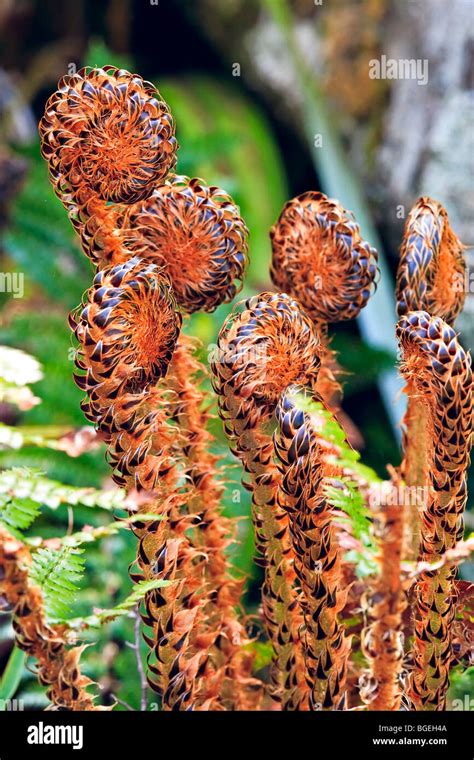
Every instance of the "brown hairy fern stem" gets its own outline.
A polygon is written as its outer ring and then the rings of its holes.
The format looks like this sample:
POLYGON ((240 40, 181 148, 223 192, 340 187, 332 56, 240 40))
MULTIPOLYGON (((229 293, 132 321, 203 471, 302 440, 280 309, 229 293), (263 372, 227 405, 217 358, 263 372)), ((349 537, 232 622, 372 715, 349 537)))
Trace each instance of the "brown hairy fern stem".
POLYGON ((293 382, 315 383, 319 366, 318 341, 310 322, 295 300, 284 294, 264 293, 248 300, 241 311, 230 315, 219 334, 218 349, 212 362, 213 384, 219 398, 219 411, 234 454, 240 459, 249 478, 247 486, 252 494, 253 516, 259 562, 264 567, 265 579, 262 591, 263 612, 269 637, 275 650, 272 671, 272 695, 284 710, 305 709, 309 693, 304 678, 304 668, 299 631, 302 621, 298 603, 298 595, 287 513, 276 501, 281 475, 274 460, 270 425, 281 393, 293 382))
MULTIPOLYGON (((464 286, 461 282, 465 274, 464 246, 450 227, 447 211, 440 203, 427 197, 420 197, 410 212, 406 222, 400 254, 396 285, 397 311, 400 318, 411 311, 424 310, 433 316, 438 316, 452 326, 463 307, 465 298, 464 286)), ((404 457, 400 470, 405 483, 411 487, 424 487, 428 481, 427 467, 429 442, 429 421, 425 404, 420 402, 410 375, 407 379, 406 393, 408 397, 407 410, 403 421, 404 457)), ((419 526, 419 511, 416 504, 410 507, 407 523, 407 553, 410 558, 416 559, 418 548, 419 526)))
POLYGON ((93 682, 81 672, 79 660, 84 647, 73 647, 69 638, 66 626, 58 625, 51 625, 46 621, 42 591, 39 587, 31 582, 28 575, 28 568, 31 563, 31 554, 23 543, 11 535, 4 527, 0 526, 0 565, 2 572, 0 595, 4 606, 11 611, 16 644, 30 656, 36 659, 38 680, 46 689, 46 693, 52 704, 49 709, 73 711, 92 711, 109 709, 94 704, 96 697, 88 692, 88 688, 93 682))
MULTIPOLYGON (((362 651, 370 666, 369 672, 362 675, 359 682, 361 698, 370 711, 397 711, 401 709, 402 697, 402 673, 404 654, 403 614, 407 606, 407 602, 403 583, 401 566, 404 542, 404 510, 403 498, 399 500, 388 498, 388 504, 379 504, 374 508, 373 521, 373 529, 379 545, 379 574, 362 597, 362 604, 366 619, 366 623, 361 634, 361 645, 362 651)), ((388 485, 391 494, 394 485, 391 481, 388 485)), ((380 488, 377 492, 380 499, 380 488)))
MULTIPOLYGON (((473 430, 473 388, 470 356, 462 348, 453 329, 439 317, 433 317, 423 311, 414 311, 402 317, 396 330, 403 356, 402 373, 406 379, 410 379, 421 403, 425 406, 428 419, 427 471, 429 479, 428 504, 421 516, 420 560, 434 563, 463 538, 463 515, 467 498, 466 472, 469 465, 473 430)), ((456 567, 449 563, 438 569, 427 570, 418 577, 415 586, 415 636, 413 648, 413 668, 410 676, 409 695, 416 710, 445 710, 450 666, 453 658, 452 641, 456 602, 456 567)))
POLYGON ((325 495, 325 482, 339 473, 325 456, 324 445, 312 423, 311 416, 295 406, 295 395, 303 390, 294 386, 284 393, 277 407, 278 430, 274 435, 274 444, 282 477, 278 494, 278 504, 289 514, 290 532, 295 559, 295 570, 302 589, 301 602, 305 626, 302 637, 306 667, 306 676, 310 690, 310 709, 315 710, 347 709, 346 678, 351 639, 345 635, 340 615, 347 601, 348 587, 344 588, 340 548, 335 529, 333 511, 325 495))
POLYGON ((236 528, 235 520, 224 516, 220 505, 225 487, 217 468, 220 459, 212 451, 213 437, 209 431, 209 411, 207 394, 201 389, 204 367, 196 356, 197 342, 182 332, 166 377, 166 385, 175 393, 176 399, 173 404, 173 418, 178 423, 181 433, 186 476, 192 489, 188 505, 189 512, 196 517, 197 544, 206 556, 205 574, 210 591, 210 598, 205 611, 210 623, 218 632, 212 654, 216 666, 222 674, 220 689, 221 699, 228 709, 243 709, 241 701, 244 697, 244 705, 250 700, 256 710, 255 701, 262 692, 262 683, 248 674, 253 658, 250 652, 245 653, 242 648, 249 643, 245 628, 236 611, 239 607, 244 581, 233 576, 227 550, 235 538, 236 528))
POLYGON ((146 638, 153 650, 149 659, 150 683, 161 696, 164 709, 186 709, 190 706, 205 708, 210 704, 209 698, 199 698, 201 678, 204 673, 208 650, 216 634, 205 625, 204 608, 207 591, 204 576, 205 554, 194 542, 192 532, 198 519, 187 510, 187 494, 182 486, 183 472, 177 459, 182 444, 179 428, 170 424, 172 407, 165 391, 155 385, 166 372, 178 338, 181 320, 176 312, 171 289, 165 276, 152 263, 145 267, 141 259, 133 258, 126 263, 98 272, 81 310, 71 321, 80 345, 76 364, 85 373, 75 379, 88 396, 82 405, 85 413, 95 424, 108 444, 108 457, 116 484, 143 495, 140 509, 147 513, 157 513, 161 520, 134 524, 134 531, 139 540, 137 562, 141 578, 150 579, 158 577, 171 582, 169 587, 151 592, 146 596, 144 621, 153 628, 153 636, 146 638))

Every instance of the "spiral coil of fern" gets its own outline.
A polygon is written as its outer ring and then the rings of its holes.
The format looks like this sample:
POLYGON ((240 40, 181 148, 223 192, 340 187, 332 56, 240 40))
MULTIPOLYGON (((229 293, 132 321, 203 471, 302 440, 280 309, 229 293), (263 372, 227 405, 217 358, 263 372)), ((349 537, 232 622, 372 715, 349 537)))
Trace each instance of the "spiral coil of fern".
MULTIPOLYGON (((138 251, 140 256, 162 266, 171 280, 175 298, 183 311, 189 313, 199 310, 212 311, 219 305, 232 299, 241 285, 247 261, 247 229, 234 203, 228 194, 214 186, 208 187, 202 180, 176 176, 167 178, 146 200, 128 207, 120 226, 127 251, 138 251)), ((204 374, 204 368, 194 355, 193 343, 183 334, 178 344, 166 383, 176 396, 174 418, 185 433, 184 456, 188 463, 187 475, 196 492, 189 505, 202 527, 198 541, 208 558, 207 567, 208 581, 213 589, 213 598, 207 606, 208 613, 220 632, 213 648, 213 658, 223 678, 221 693, 224 704, 237 708, 241 700, 253 703, 260 689, 259 683, 248 675, 245 630, 234 611, 242 590, 242 583, 233 578, 226 552, 235 532, 233 521, 223 518, 219 504, 222 487, 216 473, 217 460, 210 452, 211 438, 207 430, 209 414, 203 412, 203 405, 209 403, 191 378, 204 374)))
POLYGON ((252 493, 252 505, 258 555, 264 568, 265 578, 262 594, 264 615, 269 636, 274 648, 274 659, 272 671, 273 697, 286 710, 303 709, 307 701, 307 686, 302 677, 304 671, 299 630, 302 621, 298 603, 298 592, 295 585, 294 559, 288 528, 288 514, 278 505, 276 497, 281 477, 273 457, 273 443, 269 427, 281 394, 292 382, 312 383, 316 381, 319 364, 319 342, 310 321, 295 300, 285 294, 263 293, 246 301, 241 312, 234 311, 225 322, 219 334, 218 349, 211 364, 213 383, 219 399, 219 411, 234 454, 239 457, 250 480, 247 486, 252 493))
POLYGON ((276 288, 291 295, 299 301, 315 323, 323 349, 317 391, 337 415, 342 388, 336 378, 337 370, 334 353, 329 346, 327 332, 328 324, 355 318, 373 293, 377 274, 377 251, 361 238, 359 227, 351 213, 347 211, 336 201, 319 192, 309 191, 287 202, 270 233, 272 248, 271 278, 276 288))
POLYGON ((117 204, 130 204, 148 196, 156 185, 175 167, 177 147, 173 118, 167 105, 152 84, 122 69, 108 66, 98 69, 85 68, 70 76, 65 76, 59 81, 57 90, 49 99, 39 126, 42 155, 48 164, 50 178, 56 193, 64 205, 76 230, 81 237, 85 251, 98 266, 101 262, 100 256, 88 246, 87 224, 100 228, 108 249, 109 263, 114 244, 117 210, 106 206, 110 202, 117 204))
POLYGON ((223 190, 215 186, 207 186, 202 179, 173 175, 164 182, 146 199, 130 207, 123 223, 124 227, 140 231, 141 237, 132 241, 132 246, 139 245, 142 251, 140 255, 164 266, 172 282, 176 300, 183 310, 190 313, 200 310, 212 311, 221 304, 231 301, 240 289, 247 262, 247 241, 248 231, 232 198, 223 190))
POLYGON ((396 281, 397 310, 400 317, 411 311, 424 310, 433 316, 439 316, 450 325, 454 324, 464 305, 465 294, 457 281, 465 273, 464 246, 451 228, 447 212, 440 203, 427 197, 420 197, 410 212, 406 221, 396 281))
MULTIPOLYGON (((403 353, 402 374, 408 382, 409 393, 415 393, 425 408, 429 443, 425 453, 429 487, 428 504, 421 516, 421 536, 420 559, 430 562, 437 560, 448 550, 453 548, 463 535, 463 514, 466 502, 466 471, 469 465, 473 431, 473 387, 470 357, 459 343, 455 331, 440 317, 430 315, 424 311, 413 311, 401 317, 397 329, 397 336, 403 353)), ((423 572, 415 586, 415 636, 413 648, 413 669, 410 676, 409 695, 416 710, 444 710, 449 682, 449 669, 452 657, 452 626, 455 614, 456 589, 455 585, 456 569, 449 563, 437 570, 423 572)))
MULTIPOLYGON (((441 204, 427 197, 422 197, 415 204, 407 218, 400 254, 396 285, 397 311, 400 318, 411 311, 424 310, 433 316, 439 316, 452 326, 463 307, 465 298, 464 288, 459 286, 458 279, 464 275, 465 265, 463 254, 464 247, 451 228, 447 213, 441 204)), ((406 392, 409 396, 406 414, 403 421, 404 457, 400 473, 409 487, 424 487, 428 480, 428 472, 426 468, 428 447, 426 410, 423 403, 419 403, 408 378, 406 392)), ((411 557, 416 559, 419 528, 418 508, 410 510, 409 523, 408 551, 411 557)))
POLYGON ((313 426, 310 415, 300 410, 294 400, 303 390, 293 386, 285 391, 276 409, 278 429, 274 436, 275 449, 282 478, 278 495, 278 504, 289 514, 290 530, 294 551, 296 572, 302 589, 302 605, 305 624, 303 641, 307 680, 310 686, 310 706, 312 710, 328 710, 347 708, 346 681, 347 664, 350 651, 350 637, 346 637, 339 616, 346 603, 348 588, 344 589, 342 581, 341 552, 335 532, 333 513, 324 492, 325 479, 338 475, 337 469, 327 461, 322 451, 321 440, 313 426))

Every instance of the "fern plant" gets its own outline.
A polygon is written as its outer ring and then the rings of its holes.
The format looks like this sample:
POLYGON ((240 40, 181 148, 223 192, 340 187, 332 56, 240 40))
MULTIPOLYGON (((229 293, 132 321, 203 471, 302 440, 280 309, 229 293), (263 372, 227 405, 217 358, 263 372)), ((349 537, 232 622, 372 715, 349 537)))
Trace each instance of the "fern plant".
MULTIPOLYGON (((97 432, 76 440, 69 432, 4 426, 3 445, 62 451, 69 457, 104 443, 112 481, 119 487, 107 491, 65 485, 34 470, 15 469, 0 473, 0 541, 4 596, 10 606, 17 647, 36 659, 39 678, 54 706, 70 710, 100 710, 96 686, 82 670, 80 641, 135 614, 135 627, 146 643, 146 681, 164 710, 445 710, 450 674, 467 662, 466 601, 455 570, 470 549, 462 534, 472 430, 472 380, 470 360, 452 328, 435 312, 444 305, 437 260, 456 250, 456 271, 464 264, 440 204, 423 200, 422 224, 416 211, 407 226, 401 266, 414 255, 402 278, 413 277, 410 305, 401 309, 397 332, 411 409, 406 420, 405 462, 383 482, 348 442, 351 424, 342 409, 340 372, 328 335, 328 324, 357 316, 370 300, 377 277, 377 252, 363 239, 352 213, 320 193, 307 193, 287 203, 271 232, 273 282, 281 292, 263 292, 240 303, 224 322, 211 361, 210 383, 188 328, 200 317, 231 301, 242 286, 248 260, 247 227, 232 197, 217 186, 175 173, 178 148, 172 111, 152 84, 126 70, 109 67, 84 69, 61 80, 40 121, 41 148, 52 184, 96 273, 79 307, 69 315, 74 338, 75 383, 84 395, 80 408, 97 432), (222 462, 213 450, 211 383, 231 451, 244 468, 243 485, 251 493, 253 525, 263 579, 260 608, 250 617, 243 602, 245 579, 230 560, 239 525, 221 510, 225 485, 222 462), (75 610, 97 592, 84 583, 84 597, 75 601, 88 569, 89 552, 129 534, 133 562, 114 559, 136 584, 130 595, 116 604, 75 610), (53 536, 40 525, 45 508, 55 513, 65 507, 74 520, 53 536), (426 502, 407 505, 405 488, 426 486, 426 502), (413 454, 424 475, 420 484, 410 476, 413 454), (413 437, 421 418, 426 422, 421 448, 413 437)), ((142 670, 139 635, 134 646, 139 674, 142 670)))

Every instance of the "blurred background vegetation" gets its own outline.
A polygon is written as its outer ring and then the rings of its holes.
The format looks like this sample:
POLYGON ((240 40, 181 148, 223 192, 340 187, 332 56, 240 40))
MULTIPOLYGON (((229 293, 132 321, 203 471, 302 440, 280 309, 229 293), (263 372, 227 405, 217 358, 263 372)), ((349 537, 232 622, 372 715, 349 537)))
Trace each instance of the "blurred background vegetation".
MULTIPOLYGON (((388 81, 367 78, 368 61, 383 51, 388 28, 404 39, 398 27, 400 5, 386 0, 334 0, 321 5, 310 0, 207 0, 195 4, 184 0, 111 0, 99 4, 91 0, 0 1, 0 179, 1 271, 24 274, 24 297, 0 292, 0 344, 26 351, 40 362, 43 377, 32 388, 40 403, 14 405, 4 396, 0 406, 0 468, 26 467, 72 487, 112 488, 102 447, 83 452, 59 450, 50 442, 86 424, 79 407, 81 394, 72 381, 74 353, 66 317, 92 281, 92 268, 80 249, 63 207, 53 194, 39 150, 36 123, 59 78, 84 66, 112 64, 135 71, 154 82, 173 111, 179 140, 178 171, 221 186, 233 195, 250 230, 250 265, 243 295, 271 288, 268 274, 270 255, 268 232, 286 200, 311 188, 326 191, 354 210, 370 242, 384 249, 383 279, 378 294, 379 312, 371 312, 364 323, 338 326, 331 333, 344 371, 344 408, 359 431, 363 460, 385 478, 387 462, 397 466, 400 460, 398 422, 403 406, 390 407, 386 388, 396 388, 390 370, 395 363, 392 285, 404 220, 395 213, 400 203, 407 208, 423 190, 423 172, 435 180, 434 197, 447 204, 456 231, 471 234, 464 213, 465 198, 441 197, 433 166, 415 166, 412 183, 393 185, 387 179, 387 157, 393 149, 393 124, 399 116, 388 81), (323 134, 323 148, 314 147, 316 134, 323 134)), ((86 670, 101 683, 105 702, 118 698, 124 706, 139 707, 140 689, 133 650, 125 644, 134 641, 134 620, 123 616, 90 639, 99 642, 85 653, 86 670)), ((86 549, 86 575, 73 610, 80 616, 97 607, 110 607, 129 593, 128 564, 134 559, 135 539, 123 530, 86 549)), ((242 517, 234 561, 249 577, 248 603, 256 605, 260 579, 254 565, 248 494, 240 488, 240 471, 228 453, 218 422, 214 422, 216 445, 229 473, 225 510, 242 517)), ((78 503, 72 508, 69 496, 58 507, 40 513, 33 534, 48 537, 87 525, 97 526, 110 521, 110 512, 78 503)), ((0 663, 10 662, 16 696, 39 708, 46 700, 34 677, 12 655, 11 631, 6 621, 0 629, 0 663)), ((204 360, 231 305, 210 314, 194 315, 188 329, 201 340, 204 360)), ((437 172, 452 176, 452 166, 438 154, 437 172)), ((419 4, 406 1, 406 14, 419 4)), ((473 86, 470 81, 459 87, 461 93, 473 86)), ((435 73, 438 49, 432 48, 435 73)), ((441 109, 439 93, 431 96, 441 109)))

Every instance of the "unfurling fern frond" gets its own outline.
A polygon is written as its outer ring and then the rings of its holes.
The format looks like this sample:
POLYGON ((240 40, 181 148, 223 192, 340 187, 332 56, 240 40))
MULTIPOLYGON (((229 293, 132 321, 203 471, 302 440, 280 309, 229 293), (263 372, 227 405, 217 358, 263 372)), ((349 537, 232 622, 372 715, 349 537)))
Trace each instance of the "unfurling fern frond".
POLYGON ((378 568, 376 560, 377 549, 372 531, 372 520, 363 494, 359 489, 357 483, 345 477, 340 480, 327 483, 324 488, 325 495, 332 508, 338 512, 337 522, 343 525, 348 525, 352 535, 360 544, 360 548, 353 548, 344 555, 346 560, 354 563, 357 576, 364 577, 376 572, 378 568))
POLYGON ((83 549, 68 546, 64 546, 57 550, 46 548, 40 548, 33 556, 33 561, 29 573, 31 579, 42 590, 46 615, 50 620, 61 621, 66 619, 79 587, 79 583, 84 573, 83 549))
POLYGON ((101 539, 116 535, 122 530, 128 530, 132 529, 134 523, 160 522, 163 518, 152 513, 142 513, 133 515, 127 518, 115 520, 107 524, 94 527, 87 525, 81 530, 76 532, 51 539, 35 536, 24 538, 24 542, 31 548, 36 550, 44 547, 58 549, 61 547, 75 548, 80 547, 84 544, 89 544, 101 539))

